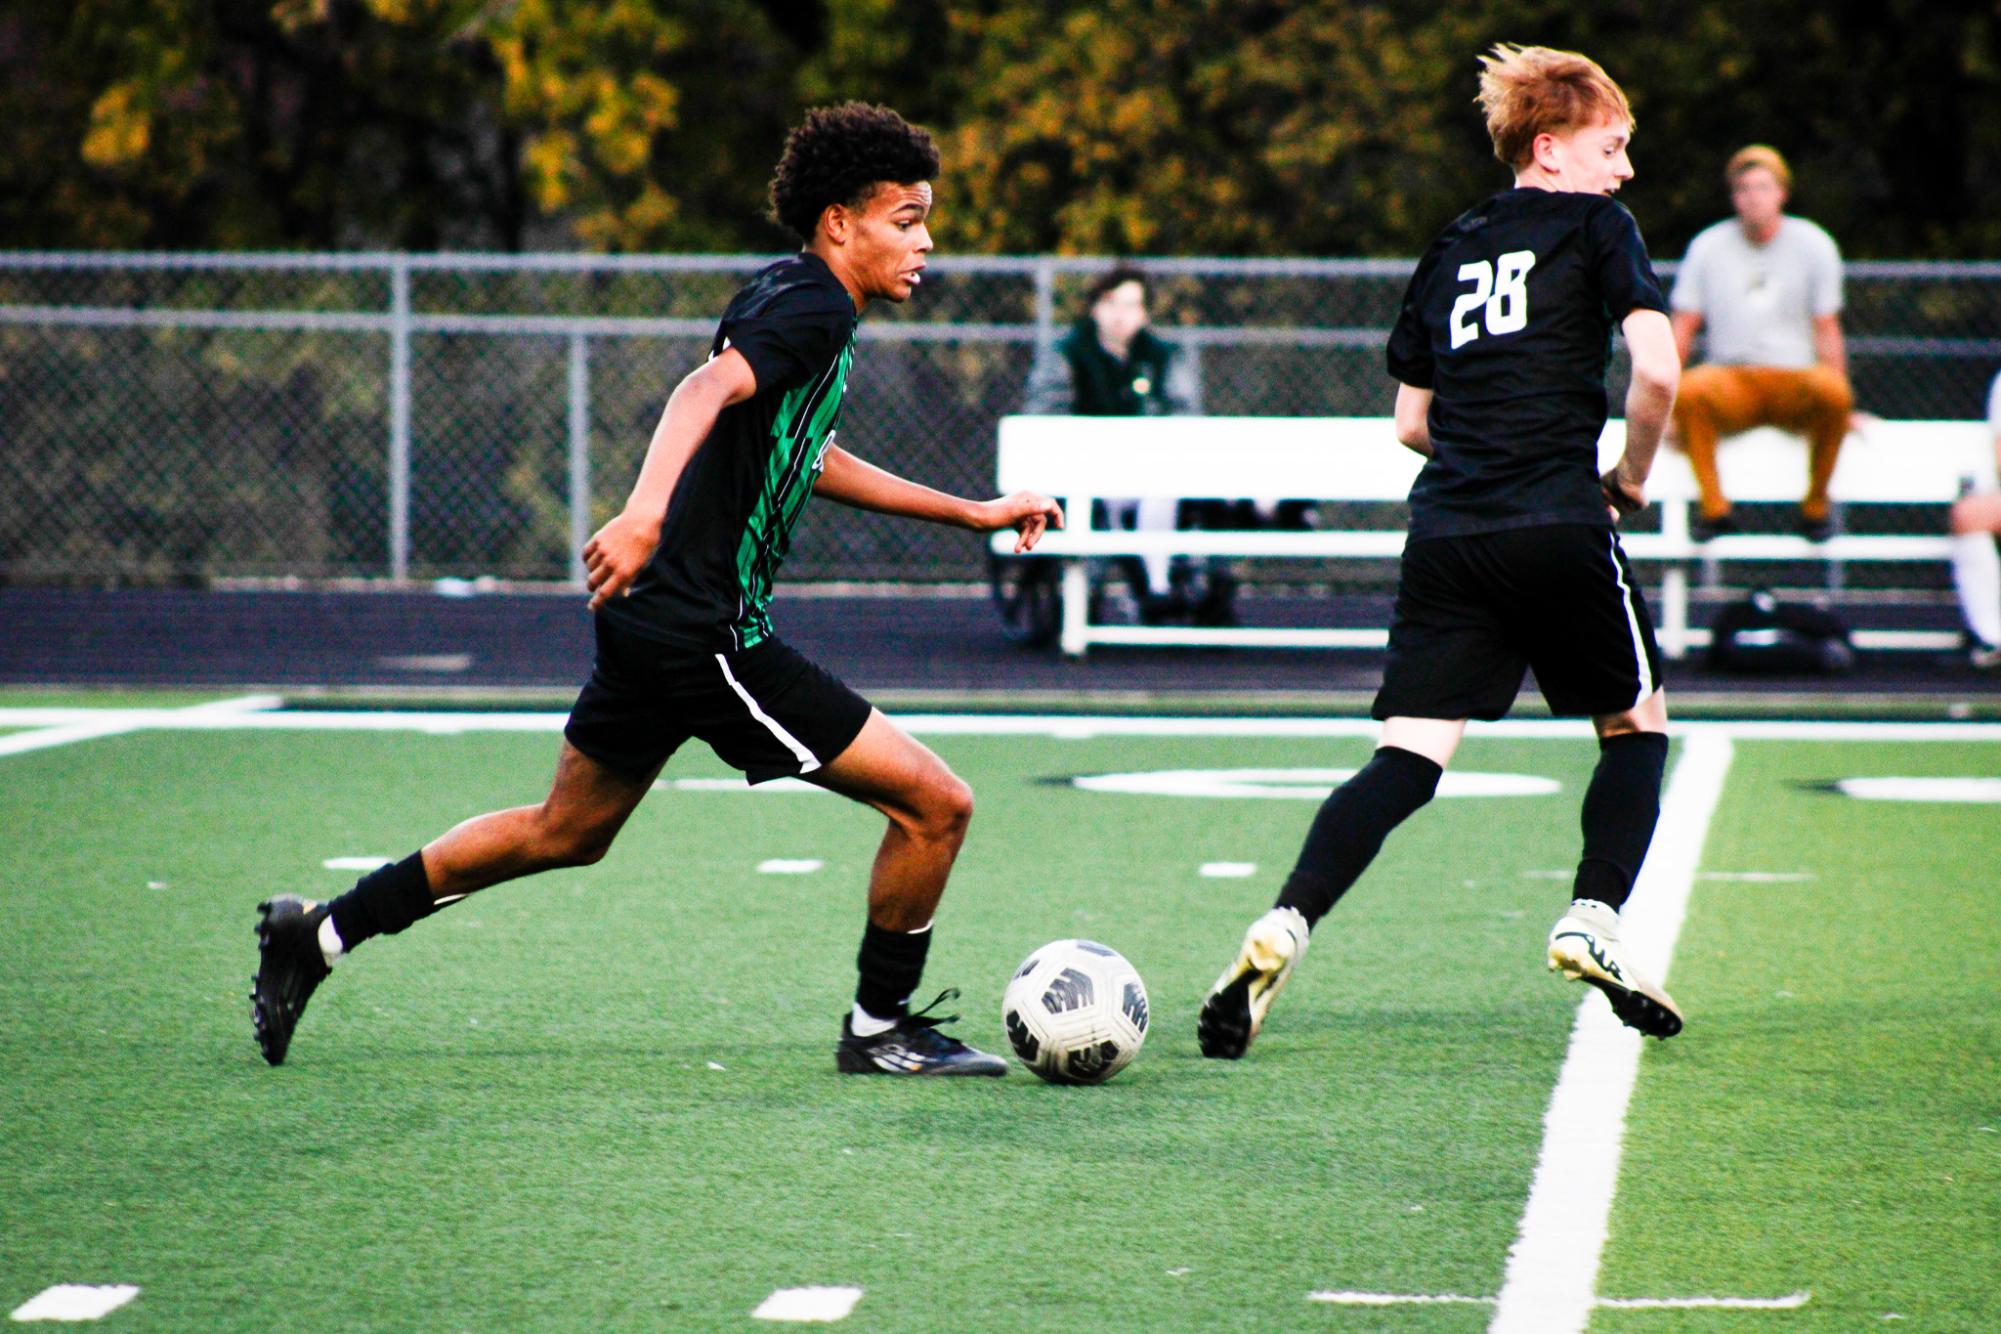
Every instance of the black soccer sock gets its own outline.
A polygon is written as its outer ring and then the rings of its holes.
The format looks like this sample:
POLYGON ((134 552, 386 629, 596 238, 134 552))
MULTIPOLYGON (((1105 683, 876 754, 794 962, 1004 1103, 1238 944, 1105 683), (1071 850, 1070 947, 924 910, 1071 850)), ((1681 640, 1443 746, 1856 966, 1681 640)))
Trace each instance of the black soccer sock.
POLYGON ((1580 816, 1584 840, 1572 898, 1598 900, 1617 910, 1627 901, 1646 854, 1659 817, 1661 785, 1669 746, 1665 733, 1636 731, 1602 739, 1601 754, 1583 802, 1580 816))
POLYGON ((857 961, 859 972, 856 1002, 867 1014, 886 1020, 906 1015, 909 1000, 921 980, 932 934, 929 926, 914 932, 890 931, 871 922, 866 926, 857 961))
POLYGON ((1300 911, 1311 928, 1367 869, 1391 831, 1433 797, 1443 771, 1440 765, 1423 756, 1394 746, 1378 747, 1369 763, 1329 795, 1317 813, 1294 868, 1274 905, 1300 911))
POLYGON ((397 933, 436 910, 420 852, 363 876, 354 888, 332 901, 329 911, 344 952, 377 935, 397 933))

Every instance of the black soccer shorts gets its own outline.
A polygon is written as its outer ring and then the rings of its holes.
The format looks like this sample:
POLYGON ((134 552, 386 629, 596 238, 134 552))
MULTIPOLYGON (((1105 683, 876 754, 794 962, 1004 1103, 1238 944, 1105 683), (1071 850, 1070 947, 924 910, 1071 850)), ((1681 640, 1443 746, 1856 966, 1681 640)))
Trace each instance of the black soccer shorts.
POLYGON ((1631 710, 1663 685, 1659 652, 1649 612, 1614 529, 1567 523, 1410 542, 1404 551, 1383 682, 1372 711, 1374 718, 1499 719, 1509 711, 1530 667, 1553 714, 1560 716, 1598 716, 1631 710))
POLYGON ((602 616, 595 618, 597 651, 592 675, 579 694, 564 731, 574 748, 616 772, 636 776, 650 775, 690 737, 699 738, 752 783, 813 772, 840 755, 859 734, 872 707, 845 684, 773 636, 746 650, 707 653, 662 643, 622 628, 602 616))

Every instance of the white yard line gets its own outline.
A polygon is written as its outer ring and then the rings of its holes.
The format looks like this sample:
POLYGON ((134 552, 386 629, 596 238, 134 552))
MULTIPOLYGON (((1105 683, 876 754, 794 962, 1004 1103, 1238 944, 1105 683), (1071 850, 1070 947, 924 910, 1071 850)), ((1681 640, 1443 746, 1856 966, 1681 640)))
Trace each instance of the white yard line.
POLYGON ((0 726, 25 726, 39 729, 0 738, 0 756, 27 753, 87 740, 162 727, 211 727, 282 706, 283 698, 272 695, 255 695, 212 701, 180 709, 108 709, 100 710, 0 709, 0 726))
POLYGON ((107 714, 101 717, 54 726, 43 726, 33 730, 0 737, 0 756, 17 755, 107 736, 117 735, 140 730, 148 725, 146 719, 107 714))
MULTIPOLYGON (((1618 1175, 1627 1108, 1637 1074, 1642 1038, 1618 1022, 1600 994, 1591 990, 1580 1007, 1569 1050, 1545 1117, 1545 1139, 1489 1332, 1504 1334, 1571 1334, 1584 1329, 1596 1301, 1595 1286, 1618 1175)), ((1664 984, 1708 830, 1732 760, 1733 746, 1727 734, 1707 730, 1687 737, 1662 802, 1661 817, 1645 867, 1622 917, 1622 938, 1636 966, 1664 984)))
POLYGON ((1669 1298, 1631 1298, 1623 1299, 1601 1298, 1595 1303, 1600 1307, 1614 1309, 1718 1309, 1785 1310, 1802 1308, 1811 1299, 1808 1292, 1797 1292, 1776 1298, 1755 1298, 1708 1296, 1669 1298))
MULTIPOLYGON (((1682 1309, 1784 1310, 1802 1308, 1810 1299, 1810 1292, 1798 1292, 1775 1298, 1708 1296, 1651 1298, 1595 1298, 1592 1304, 1595 1308, 1637 1310, 1682 1309)), ((1452 1304, 1459 1305, 1496 1305, 1497 1298, 1465 1296, 1454 1294, 1395 1294, 1348 1291, 1312 1291, 1307 1300, 1328 1304, 1373 1307, 1452 1304)))
MULTIPOLYGON (((292 711, 278 708, 275 697, 255 696, 180 709, 0 709, 0 727, 117 723, 118 729, 344 731, 404 731, 443 735, 480 732, 560 733, 568 715, 557 712, 292 711)), ((1044 736, 1072 739, 1103 737, 1190 737, 1373 738, 1380 725, 1365 718, 1306 718, 912 714, 893 717, 902 729, 919 735, 1044 736)), ((1947 722, 1692 722, 1671 723, 1670 735, 1686 738, 1709 736, 1745 740, 2001 742, 2001 723, 1947 722)), ((1590 739, 1589 724, 1580 720, 1529 719, 1468 725, 1470 736, 1512 739, 1590 739)))
POLYGON ((1319 1290, 1308 1293, 1308 1301, 1339 1305, 1374 1307, 1386 1307, 1406 1305, 1493 1305, 1496 1299, 1491 1297, 1478 1297, 1453 1294, 1392 1294, 1349 1291, 1332 1291, 1319 1290))

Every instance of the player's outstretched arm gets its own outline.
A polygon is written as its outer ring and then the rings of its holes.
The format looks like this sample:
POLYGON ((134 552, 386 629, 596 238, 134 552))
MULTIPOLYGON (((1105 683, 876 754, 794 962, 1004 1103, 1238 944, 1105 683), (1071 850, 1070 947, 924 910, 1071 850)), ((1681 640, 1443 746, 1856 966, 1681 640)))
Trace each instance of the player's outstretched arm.
POLYGON ((836 445, 829 448, 814 493, 858 509, 904 516, 984 532, 1013 527, 1019 534, 1015 549, 1018 553, 1031 549, 1048 527, 1062 528, 1064 520, 1061 508, 1052 498, 1025 491, 982 502, 957 497, 897 476, 864 461, 836 445))
POLYGON ((1632 375, 1626 402, 1626 446, 1619 462, 1601 478, 1609 502, 1621 513, 1633 513, 1645 507, 1645 489, 1678 388, 1681 364, 1675 334, 1668 317, 1657 311, 1636 307, 1621 323, 1632 361, 1632 375))
POLYGON ((593 613, 609 599, 623 595, 656 549, 667 508, 678 479, 724 408, 747 400, 756 392, 755 376, 746 358, 731 348, 683 378, 670 397, 650 443, 641 471, 623 511, 605 524, 585 545, 583 554, 593 613))

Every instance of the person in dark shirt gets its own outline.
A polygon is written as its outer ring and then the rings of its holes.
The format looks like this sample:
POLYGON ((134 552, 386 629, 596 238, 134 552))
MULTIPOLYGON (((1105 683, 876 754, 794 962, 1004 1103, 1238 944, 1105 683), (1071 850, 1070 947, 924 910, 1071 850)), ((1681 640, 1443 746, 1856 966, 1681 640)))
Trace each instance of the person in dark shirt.
MULTIPOLYGON (((1144 270, 1123 262, 1095 278, 1086 290, 1083 312, 1066 335, 1039 351, 1031 368, 1023 409, 1025 413, 1103 417, 1186 415, 1201 413, 1201 383, 1189 358, 1150 330, 1152 285, 1144 270)), ((1235 578, 1224 562, 1210 562, 1199 601, 1189 596, 1193 571, 1189 563, 1161 553, 1119 561, 1145 624, 1185 618, 1194 611, 1202 623, 1230 621, 1235 578)), ((1126 530, 1167 531, 1180 527, 1208 526, 1213 502, 1146 497, 1103 500, 1101 524, 1126 530)))
POLYGON ((860 314, 872 300, 905 301, 919 284, 932 243, 926 226, 939 159, 930 136, 885 108, 853 103, 812 111, 789 138, 770 187, 774 218, 803 237, 805 250, 762 271, 726 307, 707 360, 672 392, 626 507, 591 538, 584 551, 597 643, 596 664, 569 717, 551 791, 541 804, 473 817, 326 905, 282 895, 260 904, 260 965, 252 989, 254 1031, 267 1062, 281 1064, 306 1001, 337 960, 372 936, 395 932, 471 893, 526 874, 599 861, 670 755, 693 736, 756 783, 794 775, 879 809, 890 822, 873 867, 855 1003, 836 1044, 836 1068, 848 1073, 1003 1075, 1006 1063, 939 1032, 947 1018, 908 1009, 928 952, 932 918, 971 818, 971 791, 940 759, 773 633, 767 604, 794 525, 810 496, 985 532, 1013 527, 1024 551, 1063 516, 1052 499, 1024 492, 980 503, 950 496, 878 470, 835 443, 860 314))
POLYGON ((1255 923, 1202 1006, 1197 1032, 1204 1055, 1236 1059, 1249 1047, 1321 918, 1367 868, 1390 831, 1432 798, 1470 718, 1499 719, 1510 709, 1529 666, 1554 715, 1591 717, 1601 752, 1582 806, 1583 846, 1569 906, 1547 941, 1549 967, 1599 988, 1623 1023, 1661 1039, 1679 1032, 1683 1019, 1671 998, 1635 971, 1619 940, 1619 918, 1653 835, 1668 744, 1659 656, 1648 611, 1617 538, 1613 515, 1637 512, 1680 376, 1665 300, 1633 217, 1611 197, 1634 174, 1626 151, 1634 123, 1625 94, 1594 62, 1574 53, 1499 45, 1482 59, 1481 98, 1496 156, 1515 171, 1515 186, 1480 203, 1447 226, 1418 263, 1388 345, 1388 370, 1400 382, 1394 414, 1399 441, 1428 459, 1410 491, 1411 516, 1381 689, 1372 712, 1384 725, 1373 759, 1325 801, 1273 909, 1255 923), (1596 448, 1607 417, 1606 375, 1614 326, 1623 330, 1633 361, 1623 456, 1600 476, 1596 448))

